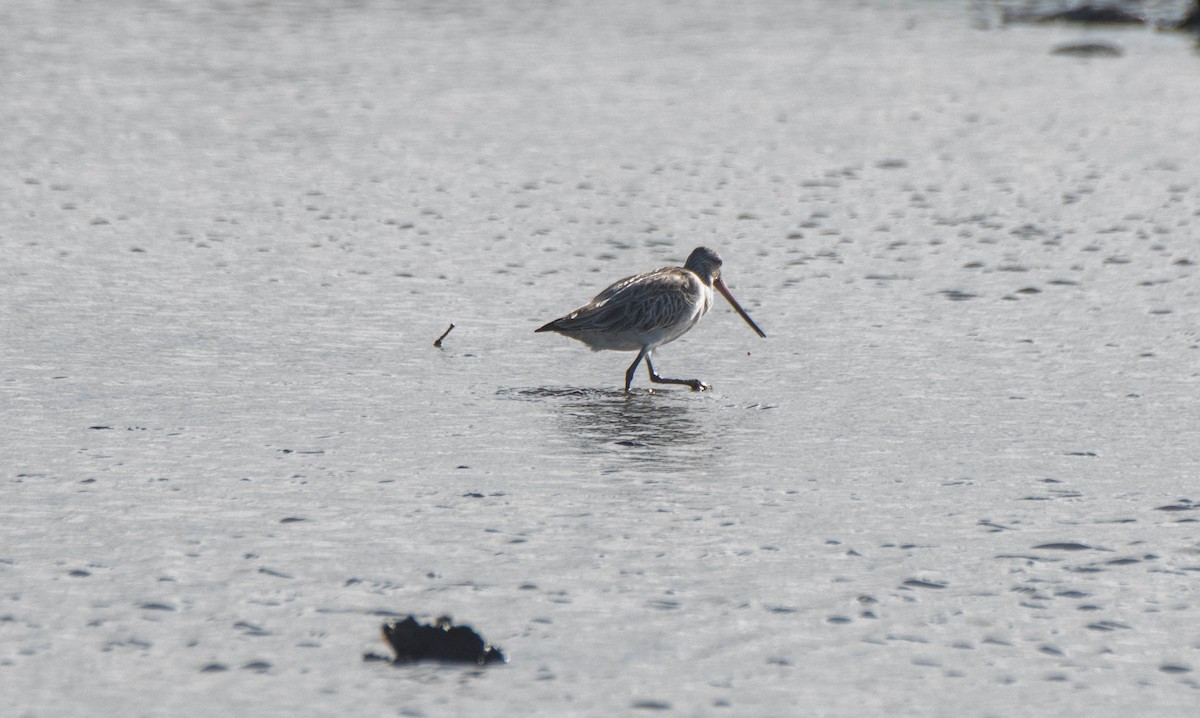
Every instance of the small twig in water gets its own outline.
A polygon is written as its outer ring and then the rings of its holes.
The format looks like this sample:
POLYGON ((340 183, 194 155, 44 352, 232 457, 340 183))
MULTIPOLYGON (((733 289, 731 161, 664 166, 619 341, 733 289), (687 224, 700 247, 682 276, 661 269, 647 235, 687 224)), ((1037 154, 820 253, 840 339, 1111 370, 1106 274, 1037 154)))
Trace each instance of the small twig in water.
POLYGON ((442 343, 445 338, 456 326, 451 322, 448 328, 433 344, 436 348, 442 348, 442 343))

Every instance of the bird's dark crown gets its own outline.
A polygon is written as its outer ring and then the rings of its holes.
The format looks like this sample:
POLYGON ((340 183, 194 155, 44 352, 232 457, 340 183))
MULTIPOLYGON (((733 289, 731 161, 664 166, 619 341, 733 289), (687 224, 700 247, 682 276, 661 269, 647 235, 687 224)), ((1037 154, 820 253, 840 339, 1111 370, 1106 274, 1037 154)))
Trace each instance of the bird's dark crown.
POLYGON ((683 267, 697 274, 705 284, 711 284, 713 280, 720 276, 720 270, 723 262, 715 250, 702 246, 694 249, 683 267))

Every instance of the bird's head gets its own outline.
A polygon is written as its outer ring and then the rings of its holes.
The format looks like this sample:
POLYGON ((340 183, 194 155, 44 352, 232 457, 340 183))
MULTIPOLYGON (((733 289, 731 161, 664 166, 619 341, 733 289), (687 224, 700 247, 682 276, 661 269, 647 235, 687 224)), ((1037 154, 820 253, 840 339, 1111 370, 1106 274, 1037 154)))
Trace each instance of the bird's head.
POLYGON ((720 273, 723 262, 715 250, 701 246, 693 250, 683 267, 696 274, 705 284, 710 285, 720 277, 720 273))

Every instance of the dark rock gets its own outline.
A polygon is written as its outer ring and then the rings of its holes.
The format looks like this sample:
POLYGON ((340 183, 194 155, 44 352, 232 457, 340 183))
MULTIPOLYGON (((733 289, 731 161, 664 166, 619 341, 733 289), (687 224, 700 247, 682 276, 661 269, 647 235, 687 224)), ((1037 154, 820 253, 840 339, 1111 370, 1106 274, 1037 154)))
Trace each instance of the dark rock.
POLYGON ((455 626, 449 616, 439 617, 432 626, 419 624, 411 615, 403 619, 386 623, 382 627, 383 637, 396 654, 395 664, 426 659, 474 663, 481 666, 493 662, 507 663, 507 659, 500 649, 487 643, 469 626, 455 626))

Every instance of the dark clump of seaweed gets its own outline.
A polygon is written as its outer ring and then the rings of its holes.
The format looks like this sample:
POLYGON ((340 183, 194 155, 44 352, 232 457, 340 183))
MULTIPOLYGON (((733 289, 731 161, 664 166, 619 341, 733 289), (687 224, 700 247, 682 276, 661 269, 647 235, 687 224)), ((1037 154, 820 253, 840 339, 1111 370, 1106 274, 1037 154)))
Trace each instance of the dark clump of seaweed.
POLYGON ((500 649, 488 643, 468 625, 455 625, 449 616, 441 616, 431 625, 419 624, 411 614, 404 619, 389 621, 382 626, 383 637, 396 654, 394 665, 423 660, 434 660, 473 663, 480 666, 492 663, 506 663, 507 659, 500 649))

